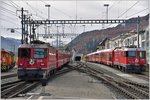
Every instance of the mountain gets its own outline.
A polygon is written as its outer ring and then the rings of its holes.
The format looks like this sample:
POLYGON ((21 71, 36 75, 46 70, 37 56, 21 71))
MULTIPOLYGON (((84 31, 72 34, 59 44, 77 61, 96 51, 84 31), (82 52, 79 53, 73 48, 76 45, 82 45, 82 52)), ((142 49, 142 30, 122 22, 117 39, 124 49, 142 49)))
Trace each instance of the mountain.
MULTIPOLYGON (((128 32, 132 30, 136 30, 137 26, 137 24, 135 23, 126 23, 125 25, 121 23, 122 24, 120 24, 115 27, 113 27, 101 30, 94 30, 82 33, 79 35, 73 40, 68 44, 68 48, 70 49, 74 49, 73 48, 79 53, 88 53, 94 51, 96 51, 96 48, 99 43, 105 38, 108 37, 106 38, 111 38, 116 36, 120 34, 128 32)), ((140 30, 147 27, 148 25, 149 19, 149 15, 145 15, 147 16, 140 17, 140 30)), ((137 18, 136 18, 130 18, 132 19, 127 19, 133 21, 137 20, 137 18)))
POLYGON ((15 54, 17 54, 19 45, 21 44, 21 41, 17 39, 11 38, 6 38, 2 36, 1 37, 1 48, 5 49, 5 50, 14 52, 14 48, 15 50, 15 54))

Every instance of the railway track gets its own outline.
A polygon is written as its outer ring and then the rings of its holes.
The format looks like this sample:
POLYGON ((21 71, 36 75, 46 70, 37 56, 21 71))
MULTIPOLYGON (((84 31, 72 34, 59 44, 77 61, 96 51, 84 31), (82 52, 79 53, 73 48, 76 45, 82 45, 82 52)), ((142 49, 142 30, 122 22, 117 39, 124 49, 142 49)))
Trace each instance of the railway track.
POLYGON ((130 74, 132 75, 136 77, 137 77, 141 78, 145 80, 149 80, 149 76, 147 76, 143 74, 130 74))
POLYGON ((15 77, 17 76, 17 73, 10 73, 12 74, 2 75, 1 74, 1 79, 5 79, 15 77))
POLYGON ((90 76, 91 76, 98 80, 103 80, 106 84, 110 85, 116 89, 117 89, 121 92, 126 96, 127 96, 128 99, 149 99, 149 87, 142 84, 136 83, 129 81, 121 79, 120 80, 117 78, 111 76, 107 74, 102 71, 100 71, 90 67, 84 63, 79 62, 77 66, 72 67, 73 69, 87 74, 90 76))
POLYGON ((2 85, 1 98, 6 98, 11 99, 9 98, 15 97, 19 94, 22 94, 29 91, 39 84, 39 82, 35 82, 31 83, 31 82, 20 81, 16 81, 14 82, 5 84, 4 86, 4 84, 2 85))
MULTIPOLYGON (((15 97, 16 97, 20 94, 24 94, 41 84, 41 82, 40 81, 30 82, 23 81, 19 80, 11 82, 10 82, 3 84, 1 84, 1 98, 9 99, 15 97)), ((57 77, 58 77, 58 76, 71 71, 71 69, 70 69, 66 68, 68 69, 63 69, 59 71, 54 75, 49 79, 51 79, 57 77)))

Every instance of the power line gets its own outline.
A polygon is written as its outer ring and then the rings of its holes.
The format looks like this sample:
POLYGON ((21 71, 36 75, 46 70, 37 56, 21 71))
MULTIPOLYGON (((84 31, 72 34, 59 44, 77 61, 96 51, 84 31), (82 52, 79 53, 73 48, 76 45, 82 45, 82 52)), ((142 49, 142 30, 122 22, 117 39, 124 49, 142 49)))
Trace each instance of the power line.
POLYGON ((10 3, 17 8, 20 9, 22 8, 19 6, 11 0, 10 1, 10 3), (16 6, 17 6, 18 7, 16 7, 16 6))
POLYGON ((132 17, 132 16, 142 12, 149 9, 150 8, 145 8, 147 9, 144 9, 131 15, 127 17, 132 17))
POLYGON ((120 18, 121 17, 130 10, 137 4, 138 4, 140 0, 138 1, 130 7, 124 12, 119 16, 117 17, 120 18))
POLYGON ((1 8, 3 9, 1 9, 0 10, 4 9, 2 10, 4 10, 11 13, 16 16, 16 12, 14 12, 1 6, 0 7, 1 8))
MULTIPOLYGON (((39 10, 38 9, 33 7, 27 2, 26 3, 33 11, 37 11, 38 10, 43 16, 43 12, 39 10)), ((40 18, 45 19, 44 17, 36 14, 31 14, 34 15, 40 18)))
POLYGON ((0 1, 2 3, 10 7, 17 9, 16 7, 7 3, 3 1, 0 1))
POLYGON ((120 2, 120 0, 118 2, 114 1, 114 3, 108 8, 110 11, 115 4, 120 2))
MULTIPOLYGON (((0 14, 7 17, 8 17, 8 18, 13 20, 13 22, 15 18, 13 19, 13 18, 2 13, 0 14)), ((15 22, 16 22, 16 21, 15 20, 15 22)))
POLYGON ((33 11, 38 11, 42 14, 44 13, 40 10, 34 7, 32 7, 26 0, 26 4, 31 8, 35 10, 33 11))
POLYGON ((11 21, 8 21, 8 19, 5 19, 0 17, 1 21, 3 21, 14 24, 18 26, 19 25, 11 21))
MULTIPOLYGON (((56 8, 57 7, 52 6, 52 8, 53 8, 59 12, 69 17, 70 18, 74 18, 61 10, 56 8)), ((48 4, 46 2, 39 0, 45 4, 48 4)))

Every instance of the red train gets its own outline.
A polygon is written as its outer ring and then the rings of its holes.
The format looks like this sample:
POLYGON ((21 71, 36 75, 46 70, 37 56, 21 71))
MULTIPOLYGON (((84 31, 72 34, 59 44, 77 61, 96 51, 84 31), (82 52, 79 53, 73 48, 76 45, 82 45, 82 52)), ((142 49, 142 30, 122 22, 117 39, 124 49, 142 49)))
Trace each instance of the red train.
POLYGON ((58 70, 62 68, 63 65, 67 64, 70 60, 70 52, 60 51, 51 46, 47 43, 37 41, 39 42, 34 42, 30 44, 25 44, 21 45, 18 49, 18 69, 17 74, 18 72, 18 78, 24 80, 36 80, 47 79, 58 70))
POLYGON ((108 65, 111 66, 116 67, 121 70, 127 72, 139 72, 137 73, 143 72, 145 71, 147 62, 146 61, 146 51, 144 49, 140 48, 130 48, 125 47, 121 48, 109 49, 102 50, 88 54, 86 57, 86 61, 95 62, 108 65))
POLYGON ((1 56, 0 54, 1 58, 1 61, 0 59, 1 65, 1 71, 7 71, 15 66, 15 54, 13 52, 4 50, 3 48, 1 51, 1 56))

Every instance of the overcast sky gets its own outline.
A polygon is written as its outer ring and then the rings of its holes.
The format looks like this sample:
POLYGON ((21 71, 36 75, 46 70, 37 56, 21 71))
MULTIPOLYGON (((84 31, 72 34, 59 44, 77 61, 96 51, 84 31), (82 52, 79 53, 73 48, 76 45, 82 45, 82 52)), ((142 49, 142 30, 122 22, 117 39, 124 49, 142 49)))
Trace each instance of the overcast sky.
MULTIPOLYGON (((26 11, 27 9, 31 15, 32 13, 32 18, 35 19, 47 19, 48 17, 48 8, 45 7, 45 4, 49 4, 51 5, 50 10, 50 19, 105 19, 106 17, 106 7, 104 7, 104 4, 109 4, 108 13, 108 18, 111 19, 119 19, 117 18, 123 19, 127 19, 133 17, 141 16, 145 16, 149 12, 148 8, 148 0, 121 0, 101 1, 103 0, 87 1, 84 0, 80 1, 81 0, 75 1, 68 1, 70 0, 64 1, 59 0, 55 1, 45 1, 40 0, 36 1, 0 1, 0 23, 1 35, 5 37, 10 37, 14 38, 21 39, 21 31, 20 29, 16 29, 15 33, 10 33, 10 29, 8 28, 21 28, 21 21, 18 16, 20 15, 20 11, 16 13, 16 10, 20 10, 22 6, 26 11)), ((84 29, 83 25, 76 25, 69 26, 71 25, 65 25, 64 30, 65 32, 70 33, 76 33, 81 34, 84 30, 84 29)), ((85 31, 91 31, 89 30, 99 29, 99 31, 102 27, 102 25, 86 25, 85 27, 85 31)), ((43 26, 40 26, 37 30, 38 33, 43 33, 45 32, 43 26)), ((50 28, 51 33, 55 33, 57 32, 56 27, 55 25, 50 28)), ((63 41, 66 41, 67 44, 71 39, 62 38, 63 41)), ((60 33, 62 33, 62 25, 60 25, 59 30, 60 33)), ((48 41, 54 41, 55 39, 54 37, 53 39, 45 40, 48 41)), ((106 27, 107 29, 108 25, 104 25, 105 29, 106 27)), ((109 25, 109 27, 111 27, 114 25, 109 25)))

